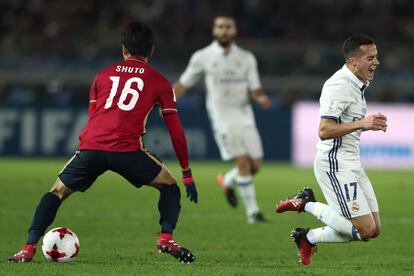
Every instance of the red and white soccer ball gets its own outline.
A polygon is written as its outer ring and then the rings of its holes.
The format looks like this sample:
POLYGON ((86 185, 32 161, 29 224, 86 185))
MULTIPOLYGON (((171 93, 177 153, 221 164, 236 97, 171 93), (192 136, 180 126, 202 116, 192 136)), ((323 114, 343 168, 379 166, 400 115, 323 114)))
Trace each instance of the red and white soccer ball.
POLYGON ((74 232, 67 228, 63 227, 60 227, 49 230, 51 231, 47 232, 43 239, 42 251, 47 260, 58 262, 67 262, 75 260, 78 254, 79 250, 79 242, 78 238, 74 232))

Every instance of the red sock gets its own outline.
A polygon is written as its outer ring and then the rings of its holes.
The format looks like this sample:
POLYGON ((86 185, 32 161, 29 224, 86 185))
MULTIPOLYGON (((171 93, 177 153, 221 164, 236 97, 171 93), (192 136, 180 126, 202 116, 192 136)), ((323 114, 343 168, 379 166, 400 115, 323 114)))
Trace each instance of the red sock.
POLYGON ((173 240, 173 235, 170 233, 160 233, 159 236, 160 239, 171 240, 173 240))

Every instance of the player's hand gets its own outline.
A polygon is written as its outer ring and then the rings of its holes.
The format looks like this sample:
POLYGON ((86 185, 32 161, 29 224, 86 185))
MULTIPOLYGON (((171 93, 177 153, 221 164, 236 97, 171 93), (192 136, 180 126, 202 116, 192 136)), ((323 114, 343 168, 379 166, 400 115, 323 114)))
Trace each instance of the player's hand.
POLYGON ((384 115, 380 113, 376 114, 370 115, 360 121, 362 125, 362 129, 365 130, 370 130, 377 131, 381 130, 385 132, 387 129, 387 117, 384 115))
POLYGON ((193 203, 198 203, 198 193, 192 175, 191 169, 187 169, 182 171, 183 182, 186 189, 187 197, 189 200, 195 202, 193 203))
POLYGON ((257 100, 257 101, 263 109, 269 109, 272 105, 272 103, 270 99, 267 95, 263 94, 259 96, 258 96, 256 100, 257 100))

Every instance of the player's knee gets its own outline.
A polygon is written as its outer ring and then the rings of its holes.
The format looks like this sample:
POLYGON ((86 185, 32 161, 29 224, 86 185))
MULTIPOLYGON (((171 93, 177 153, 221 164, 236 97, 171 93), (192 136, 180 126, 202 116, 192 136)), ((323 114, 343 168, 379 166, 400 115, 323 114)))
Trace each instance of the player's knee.
POLYGON ((250 175, 252 167, 249 158, 246 156, 241 156, 243 157, 238 157, 236 161, 240 176, 241 175, 250 175))
POLYGON ((381 226, 377 225, 375 228, 375 230, 371 238, 377 238, 381 233, 381 226))
POLYGON ((167 168, 163 166, 160 172, 157 177, 153 180, 152 184, 157 185, 171 185, 176 184, 176 181, 167 168))
POLYGON ((177 183, 175 179, 175 178, 170 175, 168 176, 166 176, 163 180, 163 184, 168 185, 168 186, 175 185, 177 183))
POLYGON ((56 188, 52 188, 50 192, 57 196, 62 202, 69 197, 71 193, 69 193, 63 190, 60 190, 56 188))
POLYGON ((58 197, 62 202, 70 196, 73 192, 73 191, 61 182, 59 178, 57 180, 50 191, 52 193, 58 197))
POLYGON ((254 160, 251 165, 251 174, 253 175, 259 172, 261 168, 262 164, 261 160, 254 160))
POLYGON ((161 194, 166 196, 169 197, 178 198, 179 201, 181 197, 181 195, 180 190, 177 184, 173 183, 175 184, 167 185, 162 185, 159 189, 161 194))
POLYGON ((358 227, 357 229, 362 240, 368 240, 374 237, 374 236, 376 232, 376 228, 375 223, 368 223, 358 227))

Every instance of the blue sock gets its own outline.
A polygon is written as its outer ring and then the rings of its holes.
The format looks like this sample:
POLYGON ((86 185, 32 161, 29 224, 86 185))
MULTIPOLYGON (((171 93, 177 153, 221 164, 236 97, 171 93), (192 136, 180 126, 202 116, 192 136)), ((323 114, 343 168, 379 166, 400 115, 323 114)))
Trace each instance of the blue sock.
POLYGON ((37 243, 40 238, 53 221, 56 215, 58 209, 61 204, 61 200, 54 194, 48 191, 41 199, 37 207, 33 218, 32 223, 29 229, 29 235, 28 239, 27 244, 37 243))

